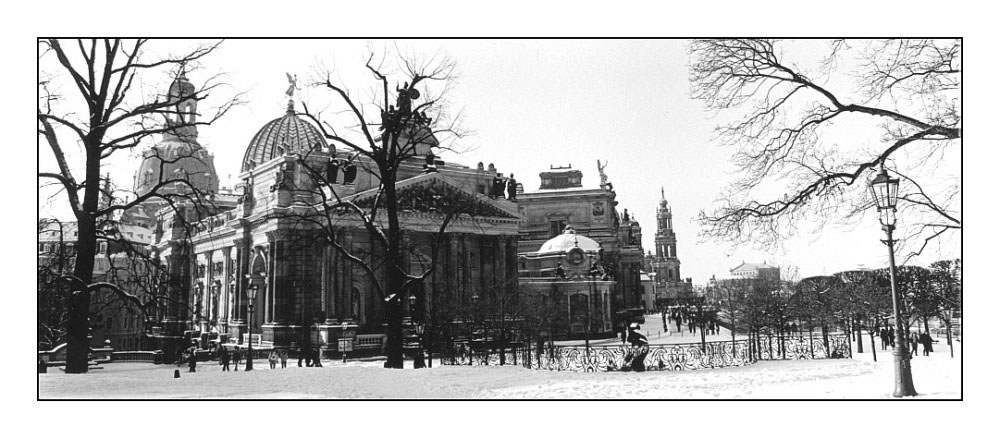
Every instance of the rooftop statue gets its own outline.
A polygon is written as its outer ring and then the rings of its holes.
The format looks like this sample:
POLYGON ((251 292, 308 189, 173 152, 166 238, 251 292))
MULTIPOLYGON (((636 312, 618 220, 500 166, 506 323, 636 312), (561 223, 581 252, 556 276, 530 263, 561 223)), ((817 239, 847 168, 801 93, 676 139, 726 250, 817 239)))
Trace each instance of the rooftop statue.
POLYGON ((289 99, 292 99, 294 92, 298 89, 297 82, 297 75, 293 76, 286 72, 287 77, 289 82, 289 87, 286 91, 286 95, 287 95, 289 99))

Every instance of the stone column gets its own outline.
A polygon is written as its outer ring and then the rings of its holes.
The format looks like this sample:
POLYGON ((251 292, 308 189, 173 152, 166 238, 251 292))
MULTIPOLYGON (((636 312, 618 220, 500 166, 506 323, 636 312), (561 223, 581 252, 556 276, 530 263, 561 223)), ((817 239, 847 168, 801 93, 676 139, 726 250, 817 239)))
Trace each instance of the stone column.
POLYGON ((471 281, 471 268, 469 262, 471 258, 469 251, 470 249, 469 236, 466 234, 461 234, 461 257, 459 257, 460 268, 462 275, 461 274, 460 286, 461 294, 466 301, 471 297, 470 293, 471 281))
POLYGON ((507 272, 508 239, 502 236, 497 236, 496 241, 499 255, 495 261, 495 267, 494 276, 502 281, 507 282, 511 281, 512 279, 507 272))
POLYGON ((209 250, 205 254, 205 274, 203 279, 204 287, 202 298, 203 303, 202 306, 203 311, 202 318, 205 322, 206 331, 210 331, 211 325, 211 318, 214 302, 212 298, 212 286, 214 277, 213 266, 213 259, 214 251, 209 250))
POLYGON ((320 304, 325 316, 323 323, 327 324, 331 323, 334 316, 333 295, 334 290, 333 283, 334 278, 332 266, 333 262, 333 249, 328 245, 324 245, 322 249, 321 266, 320 297, 320 304))
POLYGON ((279 309, 277 296, 279 295, 278 289, 280 288, 280 274, 278 271, 281 264, 278 259, 284 255, 280 243, 281 242, 269 241, 268 245, 269 249, 269 264, 266 284, 267 300, 267 304, 266 323, 273 323, 278 319, 279 309))
POLYGON ((236 239, 234 243, 236 263, 235 262, 234 277, 236 287, 234 301, 233 317, 235 322, 242 322, 246 314, 246 301, 245 289, 248 283, 245 276, 249 274, 248 239, 236 239))
POLYGON ((457 255, 458 249, 458 237, 453 234, 447 236, 448 241, 447 252, 447 264, 445 272, 445 285, 448 296, 447 299, 453 299, 457 296, 456 292, 458 285, 459 272, 457 267, 458 261, 457 255))
POLYGON ((229 315, 231 311, 230 299, 231 295, 230 284, 232 274, 231 251, 232 247, 224 247, 221 251, 223 265, 219 280, 220 284, 220 293, 219 302, 220 306, 219 315, 219 322, 220 326, 226 329, 230 320, 229 315))
MULTIPOLYGON (((353 310, 352 284, 353 280, 353 263, 345 257, 341 256, 342 278, 342 282, 341 295, 342 299, 341 314, 342 320, 350 320, 354 319, 353 310)), ((354 237, 351 231, 346 229, 341 231, 342 241, 343 246, 348 252, 353 254, 353 243, 354 237)), ((361 314, 357 316, 361 319, 361 314)))

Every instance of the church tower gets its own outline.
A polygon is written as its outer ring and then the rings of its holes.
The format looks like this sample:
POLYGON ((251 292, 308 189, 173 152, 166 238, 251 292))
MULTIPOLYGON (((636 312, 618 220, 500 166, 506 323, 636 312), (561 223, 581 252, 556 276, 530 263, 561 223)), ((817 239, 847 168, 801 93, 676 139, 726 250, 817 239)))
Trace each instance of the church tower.
POLYGON ((655 236, 655 244, 656 252, 652 267, 656 275, 656 281, 658 285, 662 285, 681 281, 679 269, 680 265, 676 245, 676 236, 672 227, 672 213, 665 198, 664 192, 661 187, 661 200, 657 209, 657 230, 655 236))
MULTIPOLYGON (((181 196, 209 196, 219 191, 219 180, 214 164, 214 157, 198 141, 197 116, 198 92, 195 86, 188 80, 182 67, 171 84, 166 96, 168 106, 161 111, 166 121, 162 139, 143 153, 143 159, 135 176, 133 189, 136 197, 141 197, 153 191, 164 196, 176 195, 181 196)), ((168 204, 160 197, 153 197, 137 207, 128 211, 123 219, 133 224, 152 228, 157 211, 168 204)))

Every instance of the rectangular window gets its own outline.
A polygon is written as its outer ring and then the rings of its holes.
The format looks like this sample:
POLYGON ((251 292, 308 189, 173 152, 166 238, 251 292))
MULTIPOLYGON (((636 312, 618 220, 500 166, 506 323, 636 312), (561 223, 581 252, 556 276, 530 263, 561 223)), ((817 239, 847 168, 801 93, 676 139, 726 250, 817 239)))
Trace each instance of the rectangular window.
POLYGON ((566 226, 566 220, 555 220, 550 222, 550 229, 549 238, 554 237, 562 233, 566 226))

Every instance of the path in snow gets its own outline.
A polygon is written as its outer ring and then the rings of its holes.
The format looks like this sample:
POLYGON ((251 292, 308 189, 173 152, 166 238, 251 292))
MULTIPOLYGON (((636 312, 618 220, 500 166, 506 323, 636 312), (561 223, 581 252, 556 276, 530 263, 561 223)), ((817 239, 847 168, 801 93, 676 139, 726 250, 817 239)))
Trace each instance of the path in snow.
MULTIPOLYGON (((498 367, 437 366, 431 369, 388 370, 377 361, 341 363, 327 360, 322 368, 267 369, 266 362, 256 361, 254 371, 222 372, 218 365, 199 364, 197 373, 187 373, 185 367, 131 363, 106 365, 85 375, 69 375, 57 372, 38 375, 39 398, 149 398, 158 399, 181 398, 242 399, 269 398, 474 398, 524 399, 555 398, 640 399, 648 398, 683 399, 740 399, 744 398, 795 399, 853 398, 860 399, 890 398, 894 379, 891 353, 879 351, 879 362, 873 362, 870 352, 841 360, 763 361, 748 366, 700 371, 627 373, 587 373, 529 370, 518 366, 498 367), (173 372, 181 369, 181 378, 173 379, 173 372)), ((961 399, 961 344, 956 344, 955 358, 950 358, 947 347, 942 340, 930 357, 919 356, 911 362, 915 387, 922 398, 961 399)))

